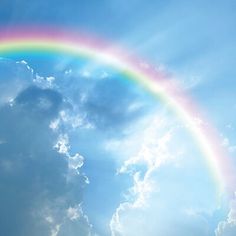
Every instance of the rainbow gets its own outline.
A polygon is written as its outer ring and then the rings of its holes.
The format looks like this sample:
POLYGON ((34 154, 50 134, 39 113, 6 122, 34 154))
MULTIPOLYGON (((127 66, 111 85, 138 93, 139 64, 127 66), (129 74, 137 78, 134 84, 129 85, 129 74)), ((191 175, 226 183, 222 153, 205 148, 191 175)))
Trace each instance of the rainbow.
POLYGON ((5 57, 12 53, 25 52, 65 53, 74 56, 97 60, 120 71, 129 80, 140 85, 150 93, 166 105, 176 114, 186 127, 193 137, 201 152, 205 158, 210 171, 214 178, 215 182, 220 194, 227 192, 232 193, 235 189, 235 176, 233 166, 230 158, 221 147, 221 143, 216 132, 203 117, 201 113, 190 97, 185 94, 175 85, 168 80, 165 75, 153 69, 140 66, 140 59, 130 56, 125 52, 112 45, 103 42, 92 37, 88 37, 84 35, 79 36, 70 32, 49 30, 20 29, 9 31, 0 31, 0 56, 5 57), (203 124, 198 124, 196 120, 203 120, 203 124))

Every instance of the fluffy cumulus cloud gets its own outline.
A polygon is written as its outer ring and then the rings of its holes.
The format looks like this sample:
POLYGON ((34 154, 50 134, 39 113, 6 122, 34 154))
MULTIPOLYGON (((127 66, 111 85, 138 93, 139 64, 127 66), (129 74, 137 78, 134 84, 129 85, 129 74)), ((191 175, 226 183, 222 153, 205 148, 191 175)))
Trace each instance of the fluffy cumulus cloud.
MULTIPOLYGON (((212 224, 217 204, 212 202, 214 198, 214 192, 207 190, 209 198, 207 200, 204 193, 200 193, 197 184, 191 184, 197 180, 200 184, 207 180, 203 171, 200 175, 204 175, 203 180, 198 174, 191 172, 192 168, 191 165, 195 165, 194 157, 181 151, 181 144, 180 140, 182 129, 179 130, 172 122, 165 120, 155 118, 154 121, 150 122, 147 128, 139 132, 143 140, 136 153, 129 159, 125 160, 119 171, 120 174, 128 174, 133 180, 133 186, 129 189, 125 196, 125 201, 119 205, 112 217, 110 224, 111 232, 112 236, 139 236, 148 235, 152 236, 159 235, 180 236, 178 235, 205 236, 214 236, 214 224, 212 224), (185 158, 188 158, 187 164, 185 158)), ((186 141, 184 145, 190 145, 186 141)))
MULTIPOLYGON (((1 99, 0 115, 1 119, 0 126, 0 170, 0 209, 1 235, 18 236, 34 235, 37 236, 66 236, 83 235, 92 235, 92 227, 86 215, 82 209, 82 202, 83 190, 88 181, 84 174, 80 174, 79 170, 83 164, 83 157, 78 153, 71 153, 68 139, 63 141, 62 137, 66 137, 60 129, 56 132, 50 127, 50 123, 59 116, 60 111, 63 107, 63 96, 58 91, 51 89, 22 83, 20 87, 17 86, 18 76, 22 76, 33 73, 26 67, 26 63, 21 63, 25 71, 20 73, 11 75, 4 69, 6 76, 8 75, 10 88, 1 99), (6 99, 8 95, 12 98, 10 102, 6 99), (16 86, 17 90, 11 89, 11 85, 16 86)), ((20 65, 10 62, 13 70, 20 65)), ((6 86, 8 83, 2 83, 1 86, 6 86)))

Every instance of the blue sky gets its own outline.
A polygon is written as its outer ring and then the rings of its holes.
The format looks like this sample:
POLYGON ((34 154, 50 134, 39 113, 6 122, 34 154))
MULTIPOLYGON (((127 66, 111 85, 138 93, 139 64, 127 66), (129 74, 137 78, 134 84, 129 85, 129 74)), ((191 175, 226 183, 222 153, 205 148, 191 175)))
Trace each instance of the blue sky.
MULTIPOLYGON (((89 236, 167 236, 231 236, 236 235, 236 198, 218 197, 217 187, 201 152, 182 122, 160 101, 155 99, 137 85, 126 83, 121 73, 100 63, 61 54, 45 55, 18 54, 0 58, 0 235, 19 236, 89 236), (90 63, 98 63, 94 71, 89 67, 90 63)), ((70 1, 54 0, 50 1, 2 0, 0 4, 0 26, 6 30, 24 26, 65 28, 77 33, 85 32, 89 35, 99 37, 124 48, 131 54, 135 54, 151 63, 153 67, 170 74, 171 78, 179 82, 184 92, 188 93, 198 105, 219 134, 221 143, 236 166, 235 156, 236 148, 235 133, 236 95, 235 91, 236 33, 236 2, 232 0, 220 1, 185 1, 169 0, 165 1, 117 0, 77 0, 70 1)))

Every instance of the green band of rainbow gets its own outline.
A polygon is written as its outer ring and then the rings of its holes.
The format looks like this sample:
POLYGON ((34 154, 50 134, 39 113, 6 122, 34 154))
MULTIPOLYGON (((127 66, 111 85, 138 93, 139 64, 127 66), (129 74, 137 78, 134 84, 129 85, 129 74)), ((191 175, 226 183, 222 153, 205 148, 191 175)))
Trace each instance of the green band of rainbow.
POLYGON ((59 32, 53 33, 45 31, 35 32, 30 32, 25 30, 11 33, 6 36, 0 35, 0 56, 5 57, 11 53, 22 52, 64 53, 78 57, 84 57, 102 62, 120 71, 125 74, 127 79, 136 83, 142 86, 163 103, 168 105, 187 127, 204 156, 211 173, 214 176, 215 182, 220 194, 227 191, 232 192, 235 188, 235 176, 232 163, 229 158, 221 148, 221 144, 214 129, 209 126, 209 123, 205 122, 201 125, 196 123, 196 118, 203 120, 199 111, 189 97, 179 91, 179 89, 171 84, 158 72, 140 67, 137 62, 140 61, 136 58, 127 57, 124 52, 118 52, 112 47, 92 39, 76 36, 69 36, 59 32))

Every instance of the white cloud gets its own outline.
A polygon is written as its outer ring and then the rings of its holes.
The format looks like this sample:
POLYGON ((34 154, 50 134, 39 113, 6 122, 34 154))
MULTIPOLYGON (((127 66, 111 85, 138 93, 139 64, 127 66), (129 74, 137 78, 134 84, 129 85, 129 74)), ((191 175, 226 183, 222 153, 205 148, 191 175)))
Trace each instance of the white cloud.
MULTIPOLYGON (((147 128, 141 130, 128 140, 124 140, 119 142, 115 140, 108 142, 106 148, 113 150, 119 149, 126 150, 126 145, 131 150, 134 143, 138 144, 139 148, 133 148, 134 152, 131 157, 125 160, 118 171, 118 174, 126 174, 130 176, 133 182, 133 186, 124 194, 125 201, 118 206, 111 219, 110 224, 111 232, 113 236, 140 236, 147 235, 151 236, 162 235, 174 236, 178 235, 209 236, 214 233, 214 229, 210 228, 208 220, 205 217, 205 212, 211 212, 218 203, 212 202, 215 197, 215 191, 211 192, 208 186, 209 195, 207 199, 202 195, 204 190, 199 191, 199 186, 194 185, 192 181, 197 181, 201 182, 202 173, 196 171, 196 163, 200 164, 198 155, 193 154, 194 147, 191 140, 185 136, 183 129, 175 119, 169 118, 165 116, 159 116, 148 122, 147 128)), ((195 125, 201 125, 202 121, 197 119, 193 121, 195 125)))
POLYGON ((69 70, 65 70, 64 74, 67 75, 71 75, 73 73, 72 69, 67 69, 69 70))
POLYGON ((79 219, 83 213, 82 209, 80 205, 79 205, 75 207, 69 207, 67 210, 67 214, 68 218, 72 221, 79 219))
POLYGON ((147 167, 150 171, 154 170, 164 163, 173 159, 173 156, 170 154, 168 145, 172 142, 172 138, 174 130, 174 125, 173 121, 163 117, 154 115, 153 114, 152 118, 147 120, 146 128, 138 131, 135 135, 130 137, 123 142, 118 146, 118 143, 114 141, 115 142, 108 143, 108 147, 117 146, 120 147, 124 145, 131 146, 133 142, 133 144, 138 146, 135 153, 129 158, 125 160, 120 170, 121 173, 128 172, 133 166, 138 165, 143 165, 147 167))
POLYGON ((77 169, 82 167, 84 162, 84 157, 77 153, 75 155, 71 155, 70 151, 69 138, 67 134, 60 134, 56 143, 54 146, 58 153, 65 154, 65 155, 68 159, 68 165, 69 169, 73 169, 77 170, 77 169))
POLYGON ((17 61, 16 64, 21 64, 25 66, 26 66, 27 70, 28 69, 33 75, 34 71, 29 65, 28 62, 24 61, 26 60, 20 60, 22 61, 17 61))
POLYGON ((50 128, 55 131, 56 130, 58 130, 60 122, 60 119, 57 118, 57 119, 51 121, 49 125, 50 128))
POLYGON ((56 143, 54 146, 54 147, 59 153, 68 155, 69 150, 70 148, 69 143, 69 139, 67 134, 60 134, 56 143))
POLYGON ((129 112, 133 112, 137 111, 144 106, 143 105, 141 102, 134 102, 136 103, 132 103, 128 105, 128 107, 127 111, 129 112))
POLYGON ((83 78, 89 79, 91 76, 91 72, 87 70, 83 69, 85 70, 82 70, 80 73, 83 78))
POLYGON ((52 230, 51 228, 51 236, 57 236, 60 230, 61 225, 57 224, 52 230))
POLYGON ((84 160, 83 156, 82 156, 78 153, 77 153, 73 156, 69 156, 68 163, 69 161, 69 168, 73 169, 77 169, 82 167, 84 162, 84 160))
POLYGON ((44 77, 39 75, 39 74, 36 73, 35 78, 33 80, 34 83, 38 86, 42 88, 53 88, 55 87, 55 83, 54 83, 56 79, 55 77, 51 76, 44 77))
POLYGON ((65 110, 61 110, 59 114, 59 118, 63 123, 64 124, 73 129, 81 128, 86 129, 93 129, 94 127, 94 125, 93 125, 87 121, 85 117, 80 114, 77 113, 75 114, 65 110))
MULTIPOLYGON (((137 210, 138 211, 149 207, 150 196, 154 193, 159 191, 158 187, 156 180, 152 176, 155 171, 162 165, 176 158, 177 158, 178 154, 174 157, 171 156, 169 152, 169 143, 171 142, 173 130, 170 128, 162 135, 160 135, 161 131, 168 123, 163 119, 158 118, 154 118, 154 120, 150 123, 146 129, 141 131, 142 132, 138 134, 142 136, 143 141, 140 147, 138 152, 132 157, 125 161, 117 173, 129 173, 133 180, 133 186, 129 189, 128 194, 126 194, 127 201, 120 204, 113 216, 111 220, 110 225, 112 235, 128 235, 126 231, 126 226, 121 218, 125 217, 124 215, 129 212, 137 210)), ((108 148, 110 148, 119 145, 115 142, 113 142, 108 144, 108 148)), ((134 231, 132 235, 135 235, 134 231)))
MULTIPOLYGON (((229 212, 226 220, 222 221, 219 223, 217 228, 215 232, 216 236, 235 236, 236 234, 236 199, 232 200, 229 212)), ((236 194, 235 195, 236 197, 236 194)))

